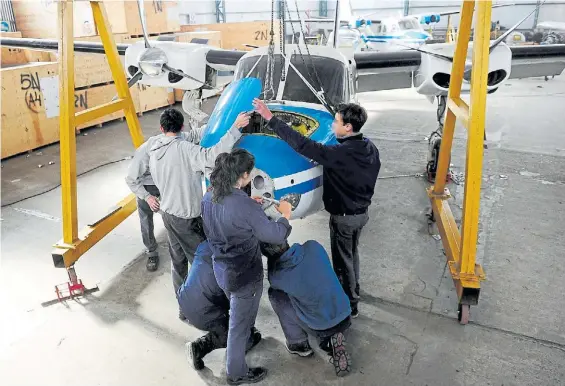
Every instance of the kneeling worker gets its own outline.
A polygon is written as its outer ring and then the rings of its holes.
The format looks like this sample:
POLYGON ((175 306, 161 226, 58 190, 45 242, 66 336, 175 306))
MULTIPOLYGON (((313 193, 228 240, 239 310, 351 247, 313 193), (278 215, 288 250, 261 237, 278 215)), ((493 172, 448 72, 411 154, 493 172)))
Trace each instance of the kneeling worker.
MULTIPOLYGON (((186 344, 186 352, 190 363, 197 371, 204 368, 203 357, 217 348, 227 348, 227 342, 229 326, 229 313, 230 303, 224 292, 218 285, 213 271, 212 258, 213 254, 207 241, 203 241, 198 247, 186 280, 177 293, 179 307, 189 323, 198 329, 209 332, 206 335, 186 344)), ((247 347, 247 351, 260 342, 262 336, 255 327, 251 327, 251 332, 247 347)))
POLYGON ((319 341, 320 347, 330 355, 337 376, 345 375, 351 371, 351 359, 345 348, 344 331, 351 326, 351 310, 349 300, 331 266, 328 255, 322 245, 312 239, 303 244, 285 245, 260 244, 262 253, 268 259, 269 299, 280 321, 286 340, 286 347, 290 353, 305 357, 314 354, 308 342, 308 331, 314 332, 319 341))

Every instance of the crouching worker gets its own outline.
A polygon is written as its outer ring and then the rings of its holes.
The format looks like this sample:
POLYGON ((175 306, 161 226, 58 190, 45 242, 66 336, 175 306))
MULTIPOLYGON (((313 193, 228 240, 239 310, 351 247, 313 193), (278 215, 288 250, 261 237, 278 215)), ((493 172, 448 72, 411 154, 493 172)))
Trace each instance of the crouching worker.
MULTIPOLYGON (((203 358, 213 350, 227 347, 227 343, 229 324, 229 315, 230 303, 224 292, 218 285, 213 271, 212 258, 213 254, 209 246, 208 241, 204 241, 198 246, 186 280, 179 289, 177 295, 180 309, 186 317, 188 322, 195 327, 208 333, 194 341, 186 343, 186 351, 189 362, 197 371, 204 368, 203 358)), ((251 333, 246 347, 248 351, 261 341, 261 335, 255 327, 251 327, 251 333)))
POLYGON ((280 321, 286 340, 286 347, 290 353, 305 357, 314 354, 308 342, 308 332, 313 333, 318 339, 320 347, 331 356, 330 362, 334 365, 336 375, 343 376, 351 371, 351 358, 345 347, 344 331, 351 326, 351 310, 350 303, 331 266, 328 255, 322 245, 315 241, 311 240, 303 244, 295 244, 290 248, 287 242, 283 245, 261 244, 261 251, 268 260, 268 277, 270 284, 268 292, 270 302, 280 321))

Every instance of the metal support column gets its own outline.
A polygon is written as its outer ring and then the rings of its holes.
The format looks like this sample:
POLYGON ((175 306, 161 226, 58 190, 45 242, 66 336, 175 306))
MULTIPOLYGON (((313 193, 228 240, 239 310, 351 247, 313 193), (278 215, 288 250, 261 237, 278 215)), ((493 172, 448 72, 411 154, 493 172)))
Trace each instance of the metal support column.
POLYGON ((404 0, 403 8, 404 16, 408 16, 409 15, 410 7, 410 0, 404 0))
POLYGON ((224 23, 226 22, 225 11, 225 0, 215 0, 216 12, 216 19, 217 23, 224 23))
POLYGON ((434 216, 437 222, 449 267, 459 297, 459 322, 465 325, 469 319, 470 306, 478 304, 480 282, 486 278, 482 268, 475 260, 478 235, 479 209, 484 137, 490 34, 490 24, 492 1, 476 1, 477 13, 472 58, 471 103, 470 108, 461 98, 461 90, 475 6, 475 0, 467 0, 463 2, 449 89, 447 105, 448 109, 444 126, 435 184, 428 189, 434 216), (468 135, 465 180, 465 190, 461 231, 458 228, 447 201, 450 196, 446 184, 455 126, 457 117, 468 129, 468 135))
POLYGON ((63 239, 54 245, 52 256, 55 267, 67 269, 70 281, 67 285, 69 296, 61 296, 61 288, 56 287, 58 300, 75 296, 77 292, 83 294, 87 292, 77 276, 74 267, 75 262, 87 251, 137 209, 135 196, 131 194, 121 201, 106 215, 94 223, 90 224, 79 233, 78 228, 77 199, 76 151, 75 127, 82 124, 123 109, 133 143, 136 148, 142 144, 144 140, 124 71, 102 2, 90 1, 96 27, 100 35, 118 93, 118 99, 75 114, 74 85, 73 0, 62 0, 58 2, 59 58, 60 154, 61 168, 63 239))

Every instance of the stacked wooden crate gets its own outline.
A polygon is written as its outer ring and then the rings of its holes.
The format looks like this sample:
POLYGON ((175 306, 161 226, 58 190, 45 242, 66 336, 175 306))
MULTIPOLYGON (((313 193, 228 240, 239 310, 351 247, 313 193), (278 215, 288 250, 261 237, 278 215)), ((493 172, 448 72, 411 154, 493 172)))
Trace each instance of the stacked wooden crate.
MULTIPOLYGON (((267 46, 270 40, 270 22, 256 21, 258 22, 240 22, 228 23, 206 24, 198 24, 182 25, 180 28, 182 32, 193 32, 216 31, 221 32, 222 48, 226 49, 247 50, 251 50, 245 45, 260 46, 267 46)), ((275 41, 279 41, 279 21, 274 22, 275 41)))
MULTIPOLYGON (((2 47, 2 67, 0 71, 2 84, 2 158, 7 157, 59 141, 58 71, 57 54, 53 53, 2 47)), ((99 54, 75 53, 75 108, 77 112, 109 102, 117 93, 106 56, 99 54)), ((19 32, 3 34, 3 36, 38 38, 57 38, 57 2, 31 2, 23 0, 13 0, 14 9, 19 32)), ((129 43, 142 34, 136 2, 107 0, 104 4, 116 43, 129 43)), ((179 32, 177 2, 145 1, 145 9, 150 33, 179 32)), ((144 86, 137 84, 130 89, 138 114, 175 103, 173 89, 144 86)), ((100 41, 96 29, 89 28, 90 23, 94 26, 90 4, 86 2, 74 2, 74 41, 100 41)), ((77 131, 123 117, 123 112, 118 112, 77 127, 77 131)))

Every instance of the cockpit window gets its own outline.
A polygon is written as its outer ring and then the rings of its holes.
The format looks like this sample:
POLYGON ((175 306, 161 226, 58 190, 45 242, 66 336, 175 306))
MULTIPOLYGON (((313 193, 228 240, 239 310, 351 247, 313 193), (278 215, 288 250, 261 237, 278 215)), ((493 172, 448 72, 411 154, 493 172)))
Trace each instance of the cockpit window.
MULTIPOLYGON (((299 55, 292 55, 291 62, 316 91, 320 91, 320 85, 318 81, 318 77, 324 90, 326 99, 332 104, 336 105, 345 101, 346 89, 346 69, 344 64, 334 59, 317 56, 308 56, 305 52, 303 58, 299 55), (314 67, 318 76, 315 76, 314 67)), ((289 67, 282 99, 287 100, 321 104, 317 98, 291 66, 289 67)), ((265 100, 265 85, 267 65, 267 55, 260 58, 258 65, 251 71, 261 56, 252 56, 239 61, 234 77, 234 81, 248 76, 260 78, 264 87, 260 97, 265 100)), ((283 61, 281 55, 275 55, 275 60, 273 80, 274 96, 269 92, 267 96, 271 99, 275 99, 278 91, 283 61)))
POLYGON ((399 26, 401 30, 412 30, 419 29, 419 25, 417 21, 414 19, 403 19, 399 21, 399 26))

